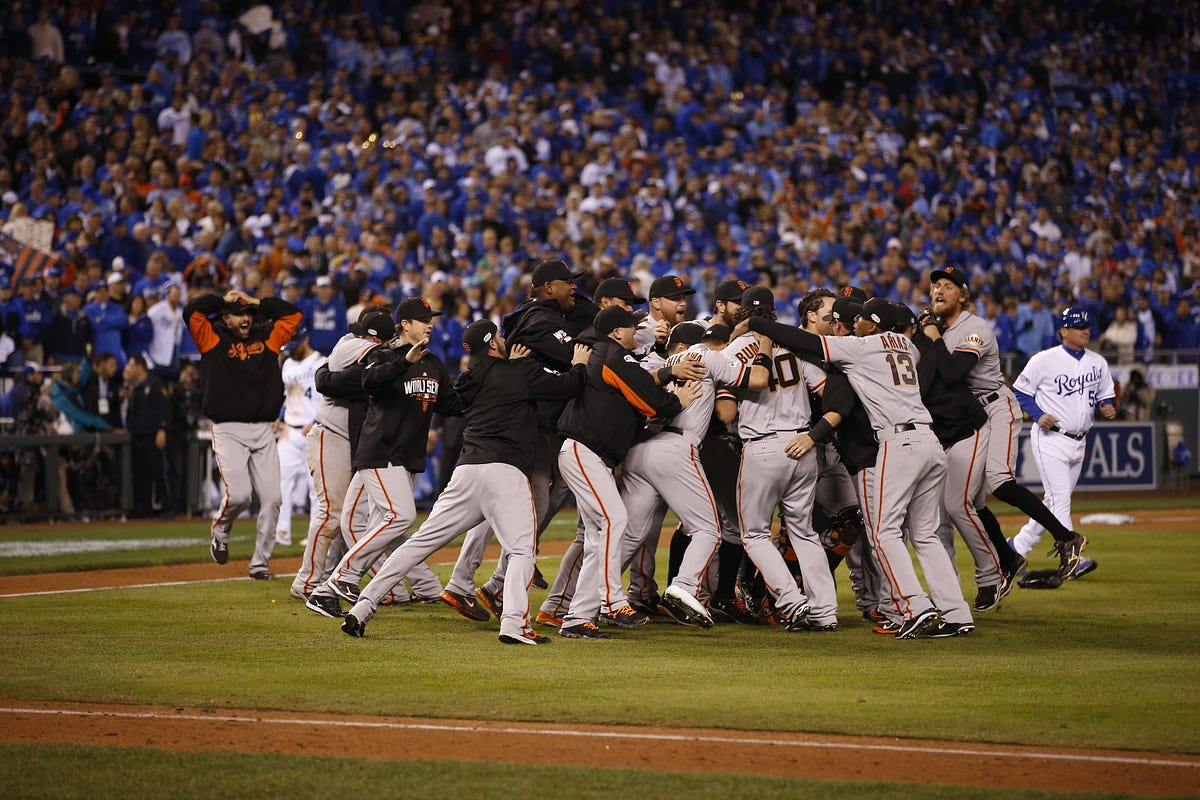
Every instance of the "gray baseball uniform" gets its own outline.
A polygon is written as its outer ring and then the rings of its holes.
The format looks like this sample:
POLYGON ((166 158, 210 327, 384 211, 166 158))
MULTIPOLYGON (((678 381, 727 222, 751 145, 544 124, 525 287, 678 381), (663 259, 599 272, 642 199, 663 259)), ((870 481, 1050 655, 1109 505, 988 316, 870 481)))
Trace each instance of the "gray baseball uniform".
MULTIPOLYGON (((765 360, 771 378, 767 389, 759 392, 745 391, 738 406, 738 435, 744 441, 738 483, 738 512, 743 542, 749 556, 759 570, 780 614, 786 619, 799 621, 806 614, 815 625, 828 625, 837 623, 836 590, 823 547, 812 525, 812 510, 819 465, 817 454, 809 453, 797 460, 789 457, 784 448, 797 433, 809 430, 812 421, 808 388, 818 389, 824 380, 824 372, 785 349, 776 346, 765 360), (782 520, 799 565, 805 591, 801 593, 781 553, 769 539, 776 505, 782 508, 782 520)), ((746 353, 754 338, 747 334, 728 345, 736 353, 746 353)))
POLYGON ((219 422, 212 425, 212 447, 220 472, 223 490, 221 502, 212 523, 212 535, 216 541, 228 544, 233 523, 241 513, 250 507, 253 489, 259 493, 260 510, 256 523, 256 545, 249 567, 251 573, 267 571, 275 542, 275 532, 281 499, 279 463, 275 437, 270 422, 219 422))
POLYGON ((938 535, 947 458, 931 428, 931 418, 922 401, 916 372, 919 350, 901 334, 885 333, 864 337, 819 337, 826 361, 842 368, 866 409, 880 446, 875 466, 864 469, 859 476, 865 521, 885 585, 881 611, 893 619, 912 619, 936 607, 949 623, 971 624, 971 612, 962 595, 957 572, 938 535), (922 588, 901 535, 901 528, 906 527, 930 589, 931 601, 922 588))

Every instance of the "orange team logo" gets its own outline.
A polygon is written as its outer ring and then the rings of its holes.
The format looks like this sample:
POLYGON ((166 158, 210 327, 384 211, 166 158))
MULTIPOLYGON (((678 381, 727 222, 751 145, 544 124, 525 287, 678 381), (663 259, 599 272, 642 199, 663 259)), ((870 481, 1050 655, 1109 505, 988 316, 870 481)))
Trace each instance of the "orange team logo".
POLYGON ((673 276, 673 281, 677 288, 682 288, 683 285, 681 279, 678 277, 673 276))
POLYGON ((244 361, 253 356, 264 352, 265 346, 263 342, 253 342, 249 344, 240 341, 232 343, 227 353, 227 357, 244 361))
POLYGON ((626 283, 628 288, 631 293, 637 295, 634 291, 633 283, 631 281, 627 281, 626 283))
POLYGON ((420 301, 427 310, 431 310, 431 306, 428 300, 422 297, 420 301))
POLYGON ((844 297, 850 297, 853 293, 851 287, 843 287, 841 291, 844 297))
POLYGON ((740 289, 744 290, 748 287, 747 286, 745 282, 741 280, 737 280, 737 284, 740 289))

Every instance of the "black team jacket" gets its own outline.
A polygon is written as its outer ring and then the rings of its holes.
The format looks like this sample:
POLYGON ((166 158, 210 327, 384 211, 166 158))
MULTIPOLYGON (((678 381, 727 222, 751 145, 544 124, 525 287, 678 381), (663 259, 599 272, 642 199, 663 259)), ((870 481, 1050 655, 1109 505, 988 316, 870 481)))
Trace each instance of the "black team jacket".
POLYGON ((278 298, 262 298, 256 311, 267 320, 252 323, 248 338, 242 340, 221 322, 211 322, 208 317, 221 311, 225 304, 224 299, 216 295, 204 295, 191 300, 183 309, 183 318, 201 354, 202 392, 202 411, 214 422, 273 422, 278 418, 284 395, 279 356, 281 347, 291 339, 301 323, 302 309, 278 298))
POLYGON ((469 369, 458 378, 454 387, 462 402, 467 423, 459 464, 503 463, 515 466, 528 476, 534 467, 535 438, 538 430, 536 415, 538 401, 560 402, 576 397, 585 384, 586 365, 574 365, 565 373, 554 372, 530 358, 507 360, 482 356, 471 358, 469 369))
POLYGON ((586 385, 581 395, 568 403, 558 422, 559 433, 565 438, 575 439, 600 456, 611 469, 621 463, 649 417, 673 418, 683 409, 677 397, 656 385, 651 374, 642 368, 632 353, 610 339, 603 339, 595 344, 586 367, 586 385))

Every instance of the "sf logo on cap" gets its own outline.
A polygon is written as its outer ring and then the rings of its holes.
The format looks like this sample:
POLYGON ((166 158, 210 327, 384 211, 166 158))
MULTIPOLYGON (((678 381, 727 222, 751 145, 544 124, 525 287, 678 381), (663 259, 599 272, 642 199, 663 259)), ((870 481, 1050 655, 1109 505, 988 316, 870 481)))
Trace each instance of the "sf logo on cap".
POLYGON ((674 283, 677 288, 681 288, 683 284, 682 283, 681 279, 678 277, 673 277, 673 281, 674 283))
POLYGON ((422 297, 420 301, 427 310, 431 310, 431 306, 428 300, 422 297))

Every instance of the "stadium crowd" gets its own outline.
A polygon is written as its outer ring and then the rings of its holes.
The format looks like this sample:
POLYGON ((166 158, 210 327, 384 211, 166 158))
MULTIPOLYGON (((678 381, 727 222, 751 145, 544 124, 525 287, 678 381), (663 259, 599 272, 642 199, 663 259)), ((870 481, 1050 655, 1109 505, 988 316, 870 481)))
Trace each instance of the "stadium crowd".
MULTIPOLYGON (((1054 341, 1054 313, 1071 303, 1092 313, 1094 341, 1123 360, 1200 347, 1200 34, 1183 3, 1118 1, 1101 5, 1074 0, 1044 7, 991 1, 864 3, 640 0, 309 4, 285 0, 272 6, 200 0, 171 3, 15 2, 0 27, 0 165, 0 360, 11 379, 0 413, 23 431, 129 430, 128 390, 116 376, 137 355, 171 398, 165 450, 179 477, 179 445, 196 426, 196 347, 180 318, 183 305, 198 294, 236 289, 256 297, 279 296, 301 307, 312 347, 326 354, 363 307, 421 295, 438 311, 431 350, 455 370, 464 356, 461 333, 474 319, 500 319, 527 298, 532 265, 557 257, 585 272, 578 289, 587 295, 606 277, 626 276, 642 287, 669 273, 692 287, 691 316, 711 310, 715 284, 730 277, 773 287, 781 321, 796 322, 795 302, 810 288, 853 285, 917 309, 927 305, 930 269, 951 263, 970 273, 972 295, 1016 365, 1054 341), (41 221, 56 261, 33 274, 17 269, 21 245, 41 221)), ((0 500, 9 509, 19 494, 19 456, 5 453, 0 500)), ((178 481, 175 498, 157 511, 184 510, 178 481)))

